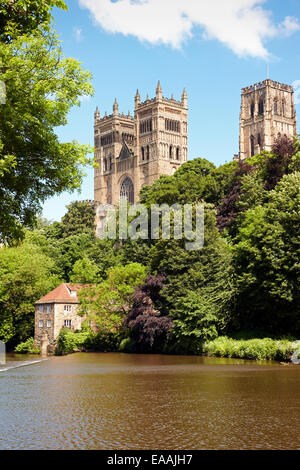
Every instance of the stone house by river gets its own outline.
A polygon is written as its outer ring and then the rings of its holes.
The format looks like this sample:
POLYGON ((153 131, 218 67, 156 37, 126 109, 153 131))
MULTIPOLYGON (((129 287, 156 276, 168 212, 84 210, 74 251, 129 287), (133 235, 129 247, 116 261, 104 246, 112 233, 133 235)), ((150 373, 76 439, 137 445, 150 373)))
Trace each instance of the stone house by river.
POLYGON ((60 330, 64 327, 74 330, 80 330, 83 322, 85 318, 78 315, 79 301, 78 292, 87 285, 82 284, 77 284, 63 283, 40 299, 35 304, 35 341, 37 344, 41 344, 41 340, 48 336, 48 343, 50 346, 54 344, 58 337, 60 330))

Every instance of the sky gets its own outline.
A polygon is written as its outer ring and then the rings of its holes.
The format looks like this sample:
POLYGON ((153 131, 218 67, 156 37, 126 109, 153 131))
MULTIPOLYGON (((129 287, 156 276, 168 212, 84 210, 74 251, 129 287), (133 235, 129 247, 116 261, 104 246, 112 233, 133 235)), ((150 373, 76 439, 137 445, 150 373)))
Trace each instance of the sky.
MULTIPOLYGON (((164 96, 180 99, 184 86, 188 94, 189 116, 189 159, 200 157, 206 158, 217 165, 230 161, 238 151, 239 139, 239 121, 241 88, 262 81, 269 76, 272 80, 295 85, 296 111, 300 114, 300 0, 90 0, 66 0, 69 11, 54 10, 55 26, 61 40, 64 55, 78 59, 84 67, 92 72, 95 95, 89 99, 83 99, 80 106, 72 109, 66 126, 56 129, 61 142, 76 140, 83 144, 93 145, 93 133, 94 111, 98 105, 102 117, 105 112, 111 113, 114 100, 118 100, 120 112, 134 112, 134 96, 138 87, 143 102, 147 95, 154 97, 158 79, 162 86, 164 96)), ((93 199, 93 169, 87 168, 81 192, 67 193, 47 200, 43 208, 43 217, 52 220, 60 220, 66 211, 66 205, 75 200, 93 199)))

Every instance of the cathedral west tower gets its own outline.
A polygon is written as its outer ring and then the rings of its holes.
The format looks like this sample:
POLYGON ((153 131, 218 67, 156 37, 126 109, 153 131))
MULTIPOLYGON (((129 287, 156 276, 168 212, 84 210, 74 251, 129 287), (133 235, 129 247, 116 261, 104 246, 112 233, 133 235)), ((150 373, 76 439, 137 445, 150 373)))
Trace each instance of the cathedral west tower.
POLYGON ((94 200, 101 203, 117 205, 120 199, 126 199, 131 203, 138 202, 138 193, 144 185, 151 184, 162 175, 172 175, 188 157, 188 117, 187 94, 184 89, 180 102, 172 98, 163 97, 161 85, 158 81, 155 98, 147 99, 142 102, 138 90, 135 97, 135 105, 134 116, 121 114, 116 100, 114 104, 112 115, 101 117, 98 108, 95 113, 95 120, 94 125, 96 156, 99 167, 95 169, 94 182, 94 200))

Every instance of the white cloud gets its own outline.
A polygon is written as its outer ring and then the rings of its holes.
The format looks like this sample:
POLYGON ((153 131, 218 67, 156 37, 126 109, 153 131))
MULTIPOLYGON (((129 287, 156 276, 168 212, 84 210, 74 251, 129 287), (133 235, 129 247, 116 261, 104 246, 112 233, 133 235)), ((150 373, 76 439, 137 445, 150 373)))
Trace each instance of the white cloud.
POLYGON ((155 44, 165 44, 179 49, 185 41, 193 36, 193 27, 201 27, 204 39, 217 39, 240 56, 249 56, 267 58, 269 54, 265 46, 265 40, 278 36, 287 36, 300 29, 298 19, 291 17, 286 17, 281 24, 277 25, 272 21, 271 12, 261 7, 265 0, 114 0, 79 0, 80 5, 90 10, 95 21, 105 30, 111 33, 119 33, 136 36, 140 40, 155 44))
POLYGON ((77 42, 82 42, 83 40, 82 29, 77 27, 74 27, 73 30, 75 38, 77 42))

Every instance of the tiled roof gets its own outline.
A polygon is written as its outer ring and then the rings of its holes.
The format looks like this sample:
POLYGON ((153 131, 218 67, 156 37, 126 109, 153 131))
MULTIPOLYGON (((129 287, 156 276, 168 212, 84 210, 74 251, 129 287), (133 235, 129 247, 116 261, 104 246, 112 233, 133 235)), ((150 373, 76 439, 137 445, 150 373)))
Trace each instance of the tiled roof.
POLYGON ((79 298, 78 300, 77 292, 88 285, 75 283, 76 284, 63 283, 37 301, 36 304, 55 302, 60 303, 60 302, 75 303, 79 303, 79 298), (77 295, 71 295, 71 291, 75 291, 77 295))

